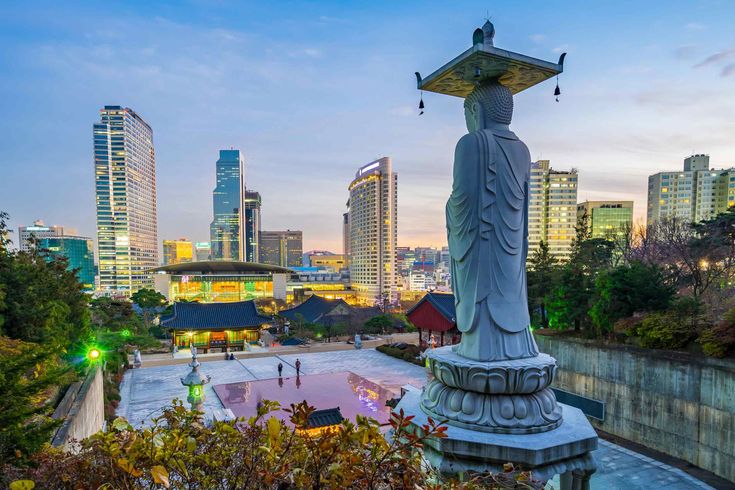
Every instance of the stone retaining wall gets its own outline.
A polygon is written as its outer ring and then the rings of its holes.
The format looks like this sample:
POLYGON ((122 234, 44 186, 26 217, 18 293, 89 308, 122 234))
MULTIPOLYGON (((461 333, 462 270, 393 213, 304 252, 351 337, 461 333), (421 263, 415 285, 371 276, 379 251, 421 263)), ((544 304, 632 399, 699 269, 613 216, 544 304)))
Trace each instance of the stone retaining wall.
POLYGON ((556 358, 559 367, 554 386, 584 396, 606 402, 606 416, 603 422, 592 420, 594 426, 607 432, 692 463, 729 480, 735 481, 735 362, 693 356, 683 353, 649 350, 617 345, 601 346, 589 341, 552 336, 536 335, 540 350, 556 358))
POLYGON ((103 429, 104 425, 104 398, 102 369, 98 366, 87 374, 83 382, 78 382, 71 385, 52 416, 56 419, 63 419, 64 421, 55 434, 52 440, 52 446, 68 449, 75 449, 69 444, 73 441, 80 441, 103 429))

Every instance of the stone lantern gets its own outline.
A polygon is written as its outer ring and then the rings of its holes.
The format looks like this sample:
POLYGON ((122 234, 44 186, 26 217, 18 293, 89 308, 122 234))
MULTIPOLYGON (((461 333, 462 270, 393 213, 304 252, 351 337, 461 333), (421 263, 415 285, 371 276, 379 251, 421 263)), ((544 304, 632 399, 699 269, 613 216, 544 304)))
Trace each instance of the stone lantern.
POLYGON ((211 380, 211 376, 207 375, 206 377, 198 371, 200 364, 197 359, 197 355, 195 351, 192 355, 192 361, 188 364, 193 370, 185 377, 180 379, 183 386, 187 386, 189 391, 187 401, 191 403, 192 410, 203 412, 204 410, 203 405, 206 398, 204 392, 204 385, 208 384, 211 380))

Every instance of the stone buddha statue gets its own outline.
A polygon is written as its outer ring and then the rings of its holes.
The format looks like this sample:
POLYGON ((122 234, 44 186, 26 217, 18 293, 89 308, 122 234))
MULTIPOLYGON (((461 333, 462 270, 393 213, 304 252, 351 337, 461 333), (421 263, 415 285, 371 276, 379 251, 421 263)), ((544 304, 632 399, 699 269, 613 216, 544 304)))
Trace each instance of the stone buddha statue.
POLYGON ((513 97, 511 91, 496 80, 487 80, 478 85, 465 99, 465 117, 469 132, 459 140, 455 152, 452 192, 446 206, 446 217, 451 264, 452 287, 455 297, 457 327, 463 334, 461 342, 454 351, 461 356, 477 361, 499 361, 534 357, 538 355, 538 348, 529 329, 530 322, 527 302, 526 261, 528 250, 528 205, 531 160, 527 147, 509 128, 513 110, 513 97))

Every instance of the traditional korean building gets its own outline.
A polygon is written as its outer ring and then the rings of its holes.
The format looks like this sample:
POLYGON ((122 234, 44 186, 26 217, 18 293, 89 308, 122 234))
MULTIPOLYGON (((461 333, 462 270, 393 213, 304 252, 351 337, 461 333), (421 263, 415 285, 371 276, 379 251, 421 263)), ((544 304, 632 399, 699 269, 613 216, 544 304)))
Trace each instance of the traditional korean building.
POLYGON ((459 343, 461 335, 457 328, 456 323, 454 294, 429 292, 414 306, 407 313, 407 318, 418 329, 421 346, 431 346, 431 338, 433 334, 436 347, 459 343))
POLYGON ((191 343, 198 349, 206 353, 212 350, 245 350, 245 343, 256 343, 260 338, 261 330, 272 326, 272 319, 259 313, 253 300, 247 301, 224 303, 192 303, 178 302, 174 303, 173 315, 161 320, 161 326, 171 331, 173 342, 178 348, 188 348, 191 343))
POLYGON ((315 295, 311 295, 307 300, 295 307, 281 311, 279 314, 292 322, 297 320, 299 314, 307 323, 316 323, 324 325, 329 324, 335 324, 340 321, 346 321, 352 311, 351 307, 343 299, 328 299, 315 295))

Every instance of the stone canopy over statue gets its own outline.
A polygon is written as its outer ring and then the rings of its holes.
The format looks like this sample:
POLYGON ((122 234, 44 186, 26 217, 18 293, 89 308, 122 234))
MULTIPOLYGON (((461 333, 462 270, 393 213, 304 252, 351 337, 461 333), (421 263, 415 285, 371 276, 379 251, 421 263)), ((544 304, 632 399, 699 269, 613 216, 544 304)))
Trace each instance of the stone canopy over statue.
POLYGON ((556 473, 563 473, 562 488, 587 488, 595 465, 589 453, 597 447, 596 434, 580 409, 560 405, 550 387, 556 371, 556 359, 540 352, 531 333, 527 300, 526 265, 528 250, 528 212, 531 163, 528 148, 509 128, 513 113, 513 95, 563 72, 564 54, 556 64, 494 47, 495 28, 489 21, 473 33, 473 46, 426 78, 417 73, 418 89, 463 98, 468 133, 456 143, 451 194, 445 208, 457 326, 463 335, 459 345, 427 350, 427 367, 433 375, 420 394, 406 393, 396 408, 415 416, 417 428, 429 418, 448 423, 447 437, 426 445, 423 451, 428 461, 443 472, 480 471, 501 467, 508 460, 533 469, 535 476, 544 480, 556 473))

